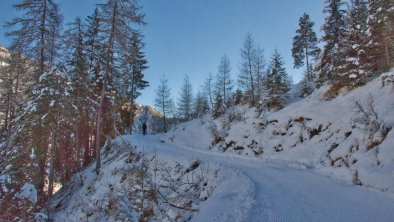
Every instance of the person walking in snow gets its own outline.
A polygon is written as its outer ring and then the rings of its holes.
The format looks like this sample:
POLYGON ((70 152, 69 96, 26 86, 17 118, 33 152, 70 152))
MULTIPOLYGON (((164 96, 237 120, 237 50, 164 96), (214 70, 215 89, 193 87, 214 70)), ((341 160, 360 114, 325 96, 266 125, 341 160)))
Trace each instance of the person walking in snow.
POLYGON ((144 137, 146 134, 147 126, 145 122, 144 122, 142 126, 143 133, 144 137))

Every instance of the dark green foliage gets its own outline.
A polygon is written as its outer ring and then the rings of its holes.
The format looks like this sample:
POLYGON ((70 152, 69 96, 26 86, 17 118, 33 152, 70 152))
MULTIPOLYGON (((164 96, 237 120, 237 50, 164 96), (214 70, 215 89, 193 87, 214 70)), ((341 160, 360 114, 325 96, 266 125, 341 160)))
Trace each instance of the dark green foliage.
POLYGON ((279 109, 283 107, 286 103, 287 93, 290 88, 290 81, 285 69, 283 66, 284 65, 283 60, 281 56, 276 49, 270 61, 268 72, 265 79, 265 87, 267 91, 268 97, 267 104, 269 108, 279 109))
POLYGON ((183 84, 180 92, 180 96, 178 99, 178 111, 181 118, 185 120, 190 120, 192 116, 193 95, 192 92, 192 86, 190 83, 189 77, 186 75, 184 79, 184 83, 183 84))
POLYGON ((365 82, 366 77, 368 73, 368 69, 370 65, 368 57, 369 52, 368 47, 368 30, 369 28, 367 24, 368 15, 367 6, 367 2, 364 0, 352 0, 348 18, 349 32, 346 39, 345 54, 346 52, 346 60, 344 66, 345 67, 341 70, 341 74, 344 75, 344 84, 353 86, 361 84, 365 82))
POLYGON ((326 17, 325 22, 322 28, 324 32, 322 39, 325 43, 320 63, 319 72, 319 82, 329 82, 335 84, 341 84, 340 68, 344 64, 345 60, 344 50, 345 44, 345 40, 347 33, 346 12, 343 8, 345 3, 341 0, 325 0, 325 7, 323 12, 328 14, 328 17, 326 17))
POLYGON ((218 93, 217 92, 215 99, 214 108, 213 106, 212 112, 212 116, 215 118, 217 118, 223 115, 224 113, 224 109, 225 111, 223 104, 223 100, 220 94, 218 93))
MULTIPOLYGON (((316 60, 320 52, 320 50, 317 45, 318 42, 316 34, 313 30, 314 22, 311 21, 308 14, 304 13, 302 17, 299 20, 299 28, 296 32, 296 36, 293 39, 293 44, 292 53, 294 60, 294 67, 299 68, 303 66, 305 59, 306 65, 307 73, 309 73, 313 70, 310 70, 310 63, 312 59, 316 60)), ((313 81, 309 77, 307 74, 307 81, 313 81)))
POLYGON ((391 0, 369 0, 369 15, 368 24, 370 28, 369 55, 371 55, 372 65, 370 70, 374 72, 377 71, 385 71, 392 67, 393 67, 394 53, 394 2, 391 0))

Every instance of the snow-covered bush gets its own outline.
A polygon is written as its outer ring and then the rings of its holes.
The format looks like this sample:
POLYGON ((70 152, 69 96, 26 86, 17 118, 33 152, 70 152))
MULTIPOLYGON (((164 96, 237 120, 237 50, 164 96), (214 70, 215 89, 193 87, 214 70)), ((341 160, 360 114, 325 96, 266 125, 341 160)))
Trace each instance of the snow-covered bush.
POLYGON ((360 130, 364 132, 366 143, 366 149, 369 150, 377 146, 383 142, 391 128, 387 127, 379 116, 376 110, 374 103, 374 98, 370 94, 365 104, 363 104, 359 101, 354 101, 354 106, 356 117, 352 120, 360 130))

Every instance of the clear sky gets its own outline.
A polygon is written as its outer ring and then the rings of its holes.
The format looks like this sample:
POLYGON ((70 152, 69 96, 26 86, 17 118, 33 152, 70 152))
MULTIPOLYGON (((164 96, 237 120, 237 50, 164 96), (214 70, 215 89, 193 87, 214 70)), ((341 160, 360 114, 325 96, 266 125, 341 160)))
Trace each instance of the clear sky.
MULTIPOLYGON (((315 29, 320 37, 320 28, 324 19, 322 12, 324 0, 140 0, 148 25, 142 30, 145 36, 146 53, 150 68, 145 72, 146 80, 150 81, 150 87, 146 88, 138 100, 140 103, 152 105, 155 95, 154 91, 159 83, 160 76, 164 75, 168 77, 174 99, 178 96, 185 74, 189 75, 195 93, 209 73, 216 74, 220 59, 226 53, 231 60, 232 78, 236 80, 239 70, 240 57, 239 52, 247 33, 250 33, 255 43, 264 48, 267 62, 276 47, 284 58, 287 71, 293 78, 295 82, 299 81, 302 75, 302 70, 293 70, 293 60, 291 55, 292 39, 298 26, 298 19, 306 11, 315 23, 315 29)), ((66 22, 73 20, 77 15, 83 18, 92 13, 96 4, 106 0, 55 0, 60 6, 66 22)), ((17 12, 11 7, 17 0, 0 0, 0 24, 13 18, 17 12)), ((4 37, 5 28, 0 26, 0 44, 8 46, 9 40, 4 37)))

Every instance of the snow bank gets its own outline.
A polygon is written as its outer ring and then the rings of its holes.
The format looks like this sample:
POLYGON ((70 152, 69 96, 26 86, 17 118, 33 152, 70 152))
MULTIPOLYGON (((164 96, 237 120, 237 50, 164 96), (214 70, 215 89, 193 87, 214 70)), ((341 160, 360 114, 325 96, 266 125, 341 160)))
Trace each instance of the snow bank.
POLYGON ((177 144, 202 150, 211 150, 219 152, 227 152, 250 156, 290 161, 292 165, 310 168, 325 174, 340 178, 355 184, 367 186, 394 193, 394 133, 392 129, 394 125, 394 100, 392 84, 381 85, 383 77, 387 83, 394 75, 394 69, 390 72, 386 73, 365 85, 352 91, 342 93, 332 100, 328 101, 324 100, 324 93, 328 90, 327 86, 322 87, 306 98, 297 100, 292 98, 292 103, 280 111, 258 114, 254 109, 247 106, 239 106, 232 108, 222 117, 211 121, 209 116, 205 116, 206 121, 194 120, 180 125, 160 137, 163 142, 177 144), (356 101, 367 107, 371 98, 373 102, 373 107, 383 127, 387 130, 389 134, 377 136, 376 132, 371 140, 367 134, 355 120, 359 114, 355 108, 356 101), (233 119, 234 115, 242 117, 233 119))

